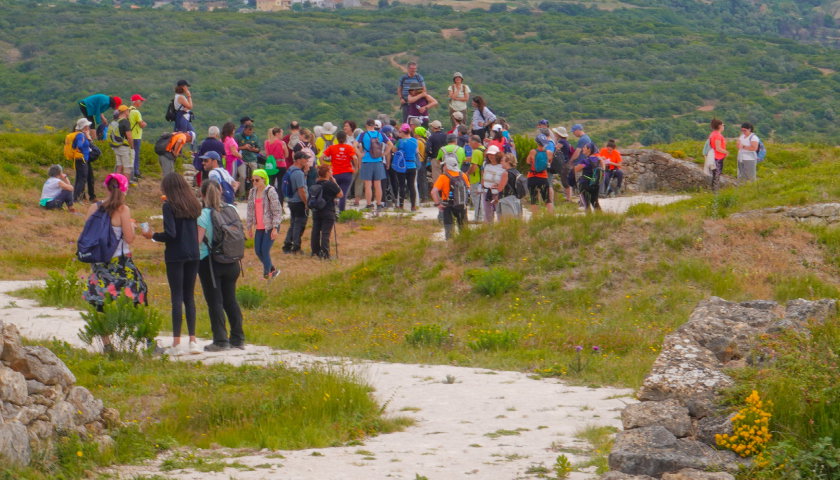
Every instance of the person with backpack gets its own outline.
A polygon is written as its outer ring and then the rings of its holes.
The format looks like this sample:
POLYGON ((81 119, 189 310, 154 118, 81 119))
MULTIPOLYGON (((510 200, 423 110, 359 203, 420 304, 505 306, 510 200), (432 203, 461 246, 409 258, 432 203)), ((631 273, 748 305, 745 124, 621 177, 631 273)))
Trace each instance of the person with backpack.
POLYGON ((330 146, 320 154, 320 159, 322 163, 332 166, 332 174, 334 179, 341 189, 342 194, 339 201, 339 212, 344 211, 346 206, 346 197, 349 191, 355 171, 358 167, 358 156, 354 147, 347 142, 347 134, 343 131, 339 131, 337 134, 338 143, 330 146))
POLYGON ((174 109, 174 132, 195 132, 192 123, 194 115, 192 111, 194 107, 190 90, 191 85, 185 80, 179 80, 176 84, 174 97, 171 105, 174 109))
POLYGON ((67 176, 60 165, 52 165, 48 172, 48 177, 43 186, 39 205, 47 210, 56 209, 62 209, 65 204, 69 212, 75 212, 73 205, 73 185, 69 183, 67 176))
POLYGON ((202 182, 207 179, 208 171, 204 169, 203 162, 204 155, 209 152, 215 152, 220 160, 225 153, 224 145, 220 139, 220 129, 216 126, 212 126, 208 128, 207 138, 203 139, 194 155, 193 165, 197 172, 195 179, 196 186, 200 187, 202 182))
POLYGON ((321 135, 318 136, 315 141, 315 148, 319 153, 323 153, 328 148, 339 143, 340 143, 336 136, 336 132, 338 131, 338 127, 330 122, 325 122, 321 127, 321 135))
POLYGON ((758 136, 754 132, 754 128, 752 124, 748 122, 744 122, 741 126, 741 134, 738 139, 737 146, 738 151, 737 158, 738 169, 737 174, 738 181, 746 182, 755 181, 756 177, 757 164, 759 160, 758 154, 761 142, 758 136))
POLYGON ((109 109, 117 109, 122 103, 122 99, 117 96, 110 96, 103 94, 94 94, 78 101, 78 105, 83 117, 87 119, 93 127, 98 137, 101 133, 99 127, 108 125, 108 120, 104 113, 109 109))
POLYGON ((440 166, 446 164, 447 159, 451 158, 456 160, 459 170, 466 160, 466 153, 464 149, 458 145, 458 136, 454 134, 450 134, 446 136, 447 144, 441 147, 437 152, 437 160, 440 166))
POLYGON ((492 145, 487 148, 482 179, 484 190, 482 201, 482 208, 484 215, 484 221, 488 223, 492 223, 497 213, 500 194, 504 189, 507 184, 508 176, 506 171, 501 162, 503 155, 504 155, 496 145, 492 145))
POLYGON ((165 176, 171 173, 175 172, 175 167, 176 159, 181 153, 184 146, 188 143, 193 143, 195 139, 195 132, 190 131, 188 132, 176 132, 171 135, 162 153, 158 154, 162 175, 165 176))
POLYGON ((219 167, 220 157, 218 152, 210 150, 198 158, 202 161, 203 171, 207 173, 207 178, 216 182, 222 190, 222 198, 225 203, 230 204, 234 204, 235 200, 235 192, 239 185, 231 175, 223 168, 219 167))
POLYGON ((263 265, 263 275, 265 279, 273 279, 280 273, 272 263, 270 253, 271 247, 278 236, 280 227, 283 217, 283 213, 277 192, 269 183, 269 177, 264 169, 256 169, 252 174, 252 183, 253 187, 249 193, 246 218, 246 229, 249 238, 253 238, 255 252, 263 265))
POLYGON ((391 161, 391 166, 395 173, 396 178, 397 208, 401 210, 404 208, 404 201, 408 194, 412 212, 417 210, 417 197, 416 182, 418 147, 418 141, 411 133, 411 128, 409 124, 402 124, 399 130, 399 139, 396 145, 396 151, 391 161), (398 161, 402 161, 402 165, 397 165, 398 161))
POLYGON ((131 177, 134 169, 134 159, 133 140, 131 126, 129 119, 129 106, 122 105, 114 112, 114 121, 109 125, 108 132, 109 142, 115 156, 116 162, 115 172, 131 177))
POLYGON ((484 208, 484 187, 482 183, 482 171, 485 165, 486 151, 480 139, 477 135, 472 135, 469 143, 470 151, 467 161, 469 167, 466 172, 470 182, 470 200, 474 210, 474 221, 479 222, 483 215, 486 219, 486 211, 484 208))
POLYGON ((566 201, 573 202, 573 191, 575 183, 575 175, 572 166, 572 151, 573 149, 568 141, 568 132, 565 127, 560 126, 552 129, 556 139, 556 147, 554 155, 554 159, 558 162, 560 162, 559 175, 566 199, 566 201))
POLYGON ((428 133, 427 129, 421 126, 414 129, 414 136, 418 141, 418 146, 417 167, 415 176, 418 195, 418 204, 428 200, 429 184, 427 174, 428 159, 427 146, 427 141, 428 133))
POLYGON ((364 181, 366 208, 373 209, 377 212, 385 207, 382 201, 382 182, 387 177, 385 161, 389 157, 393 145, 383 134, 376 130, 377 120, 369 119, 365 123, 366 129, 356 140, 357 144, 357 153, 362 159, 360 178, 364 181))
POLYGON ((495 114, 487 107, 484 99, 480 96, 474 96, 472 102, 474 109, 471 122, 472 134, 480 136, 483 141, 496 119, 495 114))
POLYGON ((507 178, 503 187, 500 192, 496 212, 499 219, 507 217, 514 217, 518 218, 522 216, 522 211, 521 200, 526 194, 527 187, 518 180, 522 176, 516 168, 516 158, 514 154, 510 153, 505 153, 501 159, 501 166, 506 172, 507 178))
POLYGON ((435 180, 431 193, 434 204, 442 213, 445 237, 448 241, 453 235, 453 224, 457 222, 459 232, 463 230, 466 220, 466 203, 470 187, 469 180, 466 174, 460 171, 459 165, 456 156, 447 156, 444 162, 442 174, 435 180))
POLYGON ((140 163, 140 151, 142 140, 143 129, 147 127, 147 122, 143 121, 142 115, 139 109, 141 108, 146 99, 139 94, 134 94, 131 98, 132 105, 131 105, 128 119, 130 123, 132 136, 132 148, 134 152, 134 162, 132 175, 130 179, 136 181, 141 178, 140 163))
MULTIPOLYGON (((130 184, 124 175, 113 173, 107 176, 104 182, 107 192, 107 197, 103 202, 92 204, 87 211, 86 226, 78 243, 92 244, 83 236, 88 232, 98 236, 104 233, 115 240, 113 252, 91 263, 91 270, 82 298, 101 312, 106 301, 114 299, 122 294, 132 299, 135 306, 141 304, 147 304, 148 287, 142 274, 135 264, 132 257, 131 246, 135 238, 135 224, 131 217, 131 212, 124 200, 130 184), (97 221, 101 222, 106 230, 88 228, 88 224, 97 221)), ((109 337, 101 337, 105 352, 110 353, 114 350, 109 337)))
POLYGON ((312 212, 313 221, 310 241, 311 249, 311 255, 326 260, 330 259, 330 237, 336 221, 335 200, 343 197, 343 192, 332 174, 330 165, 322 165, 317 168, 317 182, 309 188, 308 205, 312 212))
POLYGON ((201 185, 202 207, 201 214, 197 220, 197 231, 199 247, 199 266, 198 273, 204 297, 207 304, 213 339, 211 344, 204 346, 204 351, 215 352, 227 350, 233 346, 237 348, 244 348, 243 318, 236 296, 236 284, 241 272, 240 262, 229 262, 225 263, 214 260, 210 247, 218 235, 214 228, 213 215, 218 217, 223 209, 235 208, 221 200, 222 187, 211 178, 201 185), (226 320, 230 327, 230 336, 226 328, 226 320))
POLYGON ((281 193, 285 196, 290 212, 290 225, 286 235, 282 250, 284 254, 297 254, 301 253, 302 236, 305 230, 307 221, 307 190, 305 169, 308 169, 309 157, 304 151, 299 151, 294 154, 294 162, 288 170, 281 181, 281 193))
POLYGON ((548 181, 548 161, 549 151, 547 147, 549 140, 545 135, 539 134, 536 138, 537 148, 530 151, 527 157, 526 161, 530 168, 527 175, 528 183, 528 189, 530 193, 530 201, 532 213, 536 213, 537 209, 538 196, 541 196, 548 212, 553 214, 553 206, 549 190, 551 187, 548 181))
POLYGON ((161 183, 161 190, 165 198, 162 209, 164 231, 153 233, 150 229, 143 233, 144 237, 165 244, 164 258, 171 299, 171 310, 173 342, 167 353, 174 356, 183 353, 180 348, 182 320, 182 314, 185 314, 189 337, 189 353, 196 354, 201 352, 196 340, 196 316, 194 292, 199 263, 199 252, 197 226, 196 220, 201 213, 201 205, 182 175, 172 172, 164 177, 161 183))
POLYGON ((622 158, 616 147, 616 142, 613 138, 607 141, 605 148, 601 149, 598 154, 604 161, 606 168, 604 175, 604 187, 602 193, 608 196, 610 195, 615 196, 620 193, 624 175, 621 169, 622 158), (613 178, 617 179, 615 189, 613 189, 611 183, 613 178))
POLYGON ((67 159, 74 162, 75 176, 73 198, 75 202, 79 202, 84 195, 86 184, 88 188, 88 197, 90 202, 94 202, 96 198, 93 187, 93 182, 88 180, 94 176, 90 164, 90 160, 92 148, 92 141, 90 129, 92 122, 84 117, 77 120, 73 133, 67 135, 65 139, 64 154, 67 159))
POLYGON ((455 72, 453 75, 453 84, 448 87, 449 105, 449 113, 453 128, 457 126, 456 124, 455 113, 459 113, 462 121, 466 112, 471 91, 470 87, 463 83, 463 75, 459 72, 455 72))
POLYGON ((575 172, 579 172, 578 187, 585 210, 588 214, 594 207, 594 210, 601 210, 599 203, 599 199, 600 185, 602 178, 605 165, 604 160, 600 157, 595 155, 595 148, 593 144, 589 143, 578 149, 580 152, 574 168, 575 172))

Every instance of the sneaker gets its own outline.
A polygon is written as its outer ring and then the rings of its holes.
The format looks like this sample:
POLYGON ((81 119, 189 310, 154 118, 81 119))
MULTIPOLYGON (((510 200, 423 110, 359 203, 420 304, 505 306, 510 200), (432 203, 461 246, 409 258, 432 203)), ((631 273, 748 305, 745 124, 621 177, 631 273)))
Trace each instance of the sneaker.
POLYGON ((227 344, 221 344, 211 343, 211 344, 204 346, 204 351, 207 352, 217 352, 224 351, 230 349, 230 346, 227 344))
POLYGON ((245 345, 243 344, 236 345, 232 344, 231 343, 230 348, 233 349, 245 350, 245 345))
POLYGON ((166 349, 164 353, 169 356, 178 356, 183 355, 184 351, 181 348, 180 344, 178 345, 174 345, 166 349))
POLYGON ((198 345, 196 341, 190 341, 189 344, 189 353, 192 354, 199 354, 203 351, 202 350, 198 345))

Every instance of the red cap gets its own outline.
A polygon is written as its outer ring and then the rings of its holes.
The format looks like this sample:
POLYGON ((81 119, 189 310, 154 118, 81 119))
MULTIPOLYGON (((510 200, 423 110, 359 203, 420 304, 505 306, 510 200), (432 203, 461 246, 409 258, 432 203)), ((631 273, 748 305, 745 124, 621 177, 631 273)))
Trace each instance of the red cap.
POLYGON ((139 101, 145 101, 146 99, 139 94, 134 94, 133 96, 132 94, 131 100, 132 102, 139 101))
POLYGON ((113 108, 115 109, 119 107, 122 103, 122 99, 120 97, 116 96, 113 97, 113 104, 114 102, 113 108))

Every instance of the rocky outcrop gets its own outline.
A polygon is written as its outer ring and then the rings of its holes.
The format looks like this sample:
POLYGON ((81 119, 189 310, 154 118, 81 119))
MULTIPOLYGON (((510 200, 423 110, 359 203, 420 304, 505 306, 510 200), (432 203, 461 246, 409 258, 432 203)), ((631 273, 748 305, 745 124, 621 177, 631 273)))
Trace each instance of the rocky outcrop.
POLYGON ((738 213, 731 216, 731 218, 742 218, 773 217, 789 219, 802 223, 814 225, 831 225, 840 222, 840 203, 819 203, 800 207, 782 206, 772 207, 744 212, 738 213))
MULTIPOLYGON (((647 149, 621 149, 622 161, 622 168, 625 174, 624 189, 631 192, 668 191, 695 191, 708 189, 710 185, 710 178, 704 174, 702 166, 688 160, 678 159, 664 152, 647 149)), ((730 177, 721 177, 721 188, 736 184, 730 177)))
MULTIPOLYGON (((715 434, 732 433, 731 416, 719 410, 719 393, 734 382, 724 371, 762 360, 752 352, 760 335, 787 329, 806 331, 811 321, 821 322, 836 313, 837 306, 834 300, 811 301, 799 299, 790 301, 783 307, 772 301, 728 302, 716 296, 699 303, 685 324, 665 338, 663 348, 638 393, 641 403, 628 406, 622 413, 623 431, 617 435, 609 460, 611 474, 641 475, 668 480, 730 480, 741 464, 748 462, 731 452, 715 449, 715 434)), ((621 476, 605 477, 619 480, 621 476)))
POLYGON ((48 446, 59 435, 79 434, 109 445, 112 441, 105 433, 107 428, 116 426, 120 423, 117 410, 104 408, 102 402, 94 397, 86 388, 74 385, 76 379, 63 362, 47 348, 39 346, 22 346, 17 328, 13 325, 0 322, 0 463, 24 466, 29 464, 34 451, 48 446))

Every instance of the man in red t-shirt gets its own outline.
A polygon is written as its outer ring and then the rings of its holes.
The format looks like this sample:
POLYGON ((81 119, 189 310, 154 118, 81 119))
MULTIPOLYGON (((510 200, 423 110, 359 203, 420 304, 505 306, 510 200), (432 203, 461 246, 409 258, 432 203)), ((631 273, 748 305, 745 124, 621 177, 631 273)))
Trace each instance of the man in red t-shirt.
POLYGON ((339 211, 344 211, 346 203, 346 196, 352 183, 354 171, 358 168, 359 158, 353 145, 347 144, 347 134, 343 131, 339 131, 336 135, 338 143, 330 146, 319 155, 319 165, 326 164, 331 164, 333 177, 343 193, 339 200, 339 211))

